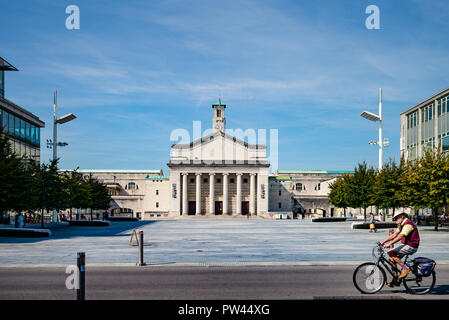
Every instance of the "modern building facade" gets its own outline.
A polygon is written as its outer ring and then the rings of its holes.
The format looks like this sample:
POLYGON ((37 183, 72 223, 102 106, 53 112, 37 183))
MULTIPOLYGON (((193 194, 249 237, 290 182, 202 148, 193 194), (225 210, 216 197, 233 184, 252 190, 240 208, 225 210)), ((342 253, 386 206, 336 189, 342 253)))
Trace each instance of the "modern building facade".
POLYGON ((40 129, 44 127, 45 123, 32 113, 19 106, 5 98, 5 71, 18 71, 15 67, 2 58, 0 56, 0 124, 3 130, 3 132, 10 140, 12 150, 19 156, 24 158, 25 160, 34 162, 38 164, 40 163, 40 129))
POLYGON ((400 118, 400 127, 401 133, 400 148, 401 156, 406 160, 414 160, 421 157, 425 148, 439 148, 444 151, 449 151, 449 87, 401 113, 400 118))

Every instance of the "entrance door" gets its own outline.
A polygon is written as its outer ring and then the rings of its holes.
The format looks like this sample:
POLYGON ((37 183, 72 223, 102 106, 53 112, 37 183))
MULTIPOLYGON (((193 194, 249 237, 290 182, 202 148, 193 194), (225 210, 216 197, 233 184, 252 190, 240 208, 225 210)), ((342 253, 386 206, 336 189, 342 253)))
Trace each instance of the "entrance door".
POLYGON ((221 201, 215 201, 215 215, 222 215, 223 213, 223 202, 221 201))
POLYGON ((245 215, 249 214, 249 201, 242 201, 242 215, 245 215))
POLYGON ((189 201, 188 204, 188 215, 195 215, 196 213, 196 202, 194 201, 189 201))

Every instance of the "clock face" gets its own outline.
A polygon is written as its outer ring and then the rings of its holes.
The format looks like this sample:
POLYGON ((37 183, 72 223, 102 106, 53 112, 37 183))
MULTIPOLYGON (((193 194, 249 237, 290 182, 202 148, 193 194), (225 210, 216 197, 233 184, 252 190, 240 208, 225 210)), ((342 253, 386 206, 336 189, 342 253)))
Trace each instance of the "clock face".
POLYGON ((218 124, 217 123, 215 127, 217 130, 221 130, 222 129, 222 125, 218 124))

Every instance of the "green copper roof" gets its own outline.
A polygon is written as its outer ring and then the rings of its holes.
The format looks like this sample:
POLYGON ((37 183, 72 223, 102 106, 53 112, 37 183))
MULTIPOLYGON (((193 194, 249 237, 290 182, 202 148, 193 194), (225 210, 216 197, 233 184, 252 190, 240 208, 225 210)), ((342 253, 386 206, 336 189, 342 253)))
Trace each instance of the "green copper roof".
POLYGON ((291 177, 279 176, 269 176, 270 181, 271 180, 284 181, 291 181, 292 179, 291 177))
POLYGON ((354 171, 336 170, 329 170, 331 171, 323 170, 300 170, 294 171, 296 170, 292 170, 290 171, 278 171, 279 174, 294 174, 298 173, 305 174, 337 174, 350 173, 354 173, 354 171))
POLYGON ((222 106, 226 106, 225 102, 224 104, 222 100, 221 102, 219 101, 218 101, 213 104, 211 105, 216 106, 221 105, 222 106))
POLYGON ((146 179, 155 180, 169 180, 169 177, 167 176, 152 176, 148 175, 146 178, 146 179))
MULTIPOLYGON (((140 170, 128 169, 130 170, 124 169, 80 169, 76 172, 83 173, 135 173, 160 174, 160 170, 156 170, 152 169, 148 170, 140 170)), ((72 170, 58 170, 61 171, 74 171, 72 170)))

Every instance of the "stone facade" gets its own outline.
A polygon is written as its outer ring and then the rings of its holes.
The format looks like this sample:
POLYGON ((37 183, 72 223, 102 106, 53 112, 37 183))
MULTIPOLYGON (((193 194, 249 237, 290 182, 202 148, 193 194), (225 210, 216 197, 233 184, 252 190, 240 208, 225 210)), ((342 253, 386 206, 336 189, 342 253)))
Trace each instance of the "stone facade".
POLYGON ((200 216, 216 216, 266 215, 268 211, 268 197, 267 192, 268 186, 269 166, 265 145, 250 144, 227 134, 225 126, 226 122, 224 113, 226 106, 220 102, 212 106, 214 110, 213 120, 214 132, 189 144, 176 144, 172 146, 170 161, 167 165, 170 169, 170 209, 169 216, 173 217, 200 216))
POLYGON ((273 212, 289 212, 301 214, 303 213, 308 216, 312 215, 323 216, 337 216, 337 208, 329 203, 328 198, 329 188, 329 184, 336 180, 337 178, 342 176, 344 172, 340 171, 278 171, 275 175, 270 177, 270 203, 269 210, 273 212))
MULTIPOLYGON (((151 219, 157 217, 166 217, 169 210, 168 194, 169 192, 169 178, 163 175, 162 169, 160 170, 78 170, 78 172, 86 176, 91 175, 104 183, 107 187, 112 198, 111 208, 109 209, 109 213, 115 216, 130 216, 137 217, 141 219, 151 219)), ((80 214, 90 215, 90 214, 81 210, 80 214)), ((99 213, 102 217, 103 212, 99 213)))

